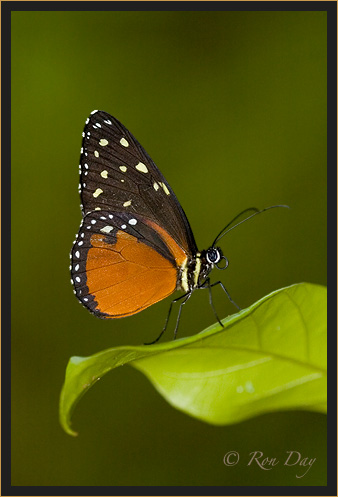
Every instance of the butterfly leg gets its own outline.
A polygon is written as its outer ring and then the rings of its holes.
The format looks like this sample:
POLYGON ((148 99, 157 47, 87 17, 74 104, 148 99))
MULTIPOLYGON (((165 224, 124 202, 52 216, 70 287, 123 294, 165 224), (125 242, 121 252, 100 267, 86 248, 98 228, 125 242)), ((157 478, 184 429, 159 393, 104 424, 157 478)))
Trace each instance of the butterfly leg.
POLYGON ((220 285, 223 290, 226 294, 231 303, 239 310, 241 310, 241 308, 235 303, 221 281, 219 281, 210 285, 210 282, 209 284, 209 288, 210 290, 212 286, 213 287, 217 285, 220 285))
POLYGON ((210 284, 210 279, 209 277, 197 288, 201 289, 205 289, 208 288, 209 294, 209 302, 212 309, 217 320, 222 327, 224 327, 224 326, 218 316, 213 303, 212 294, 211 288, 217 285, 220 285, 223 290, 226 294, 231 303, 239 310, 241 310, 241 309, 233 300, 221 281, 216 282, 212 284, 210 284))
POLYGON ((192 292, 189 293, 184 295, 186 297, 180 305, 178 315, 174 332, 174 341, 176 338, 178 329, 180 318, 181 313, 183 305, 188 301, 192 294, 192 292))
POLYGON ((184 298, 188 296, 184 302, 180 305, 179 313, 176 324, 174 335, 174 340, 176 337, 178 326, 178 324, 182 306, 186 301, 190 297, 191 293, 187 293, 173 300, 170 304, 169 310, 167 316, 164 327, 159 335, 154 341, 150 342, 144 343, 144 345, 151 345, 157 343, 164 333, 166 331, 169 320, 171 313, 173 304, 184 298))
POLYGON ((210 278, 207 278, 202 285, 199 286, 200 289, 204 289, 208 288, 209 294, 209 302, 215 316, 217 320, 222 327, 224 327, 220 319, 219 318, 214 306, 212 296, 211 286, 215 286, 214 285, 210 285, 210 278))

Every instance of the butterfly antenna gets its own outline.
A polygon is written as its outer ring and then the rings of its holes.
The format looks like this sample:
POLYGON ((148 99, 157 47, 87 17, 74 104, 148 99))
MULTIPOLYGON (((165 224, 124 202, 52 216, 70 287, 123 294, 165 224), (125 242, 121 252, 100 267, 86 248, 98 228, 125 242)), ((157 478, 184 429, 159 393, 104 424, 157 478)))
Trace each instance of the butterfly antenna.
POLYGON ((285 205, 275 205, 267 207, 261 210, 258 210, 260 209, 254 207, 246 209, 234 217, 221 231, 217 236, 214 241, 212 245, 213 248, 217 242, 227 233, 241 224, 247 221, 253 217, 266 211, 275 208, 280 208, 278 207, 286 208, 290 208, 289 206, 285 205), (255 212, 236 224, 232 226, 231 225, 240 217, 244 214, 249 212, 251 211, 255 212))

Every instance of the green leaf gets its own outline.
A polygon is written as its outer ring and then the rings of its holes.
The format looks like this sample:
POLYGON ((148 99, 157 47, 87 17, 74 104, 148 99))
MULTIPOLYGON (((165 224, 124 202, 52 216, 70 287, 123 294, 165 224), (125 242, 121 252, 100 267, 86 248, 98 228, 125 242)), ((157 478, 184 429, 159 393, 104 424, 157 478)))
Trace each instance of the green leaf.
POLYGON ((128 363, 145 374, 162 396, 173 406, 199 419, 218 425, 231 424, 262 413, 285 409, 304 409, 326 412, 326 287, 302 283, 273 292, 246 309, 223 320, 224 329, 218 323, 195 336, 150 346, 127 346, 112 348, 88 357, 72 357, 69 362, 60 400, 60 422, 66 432, 72 435, 77 435, 70 427, 70 418, 76 403, 91 386, 110 370, 128 363))

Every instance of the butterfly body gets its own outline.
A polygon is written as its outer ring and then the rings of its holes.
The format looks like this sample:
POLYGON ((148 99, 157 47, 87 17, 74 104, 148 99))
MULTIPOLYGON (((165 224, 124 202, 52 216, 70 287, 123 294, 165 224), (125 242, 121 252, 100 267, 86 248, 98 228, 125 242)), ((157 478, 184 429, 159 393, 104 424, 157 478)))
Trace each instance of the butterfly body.
POLYGON ((215 264, 219 262, 223 255, 221 250, 218 246, 217 248, 210 248, 197 253, 187 261, 187 264, 181 269, 180 288, 184 291, 190 293, 196 289, 201 287, 212 270, 215 264))

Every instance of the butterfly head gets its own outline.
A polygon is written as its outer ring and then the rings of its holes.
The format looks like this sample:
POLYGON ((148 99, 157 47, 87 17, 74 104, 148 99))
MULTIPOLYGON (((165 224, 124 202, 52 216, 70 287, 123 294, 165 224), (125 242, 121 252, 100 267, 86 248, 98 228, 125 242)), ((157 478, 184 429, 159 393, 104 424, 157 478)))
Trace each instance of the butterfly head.
POLYGON ((198 254, 196 260, 200 259, 200 266, 197 262, 195 271, 199 270, 198 277, 198 286, 202 285, 207 277, 211 271, 215 266, 219 269, 225 269, 228 265, 228 260, 223 254, 221 248, 217 247, 210 247, 210 248, 201 252, 199 256, 198 254), (222 264, 222 260, 226 261, 222 264))
POLYGON ((205 257, 207 264, 212 266, 211 267, 210 271, 215 265, 218 269, 222 269, 222 270, 227 268, 229 263, 228 259, 224 256, 221 248, 219 247, 211 247, 205 251, 205 257), (221 260, 225 260, 224 264, 222 264, 221 260))

